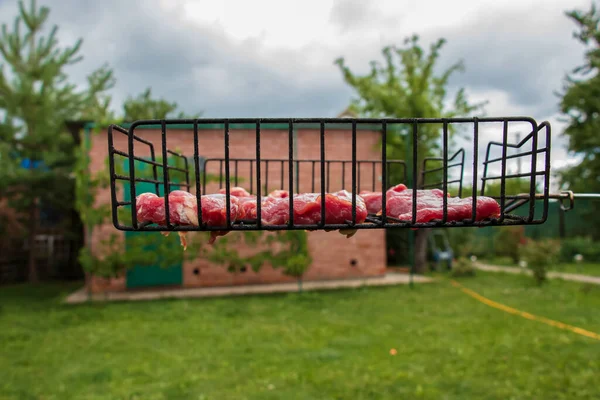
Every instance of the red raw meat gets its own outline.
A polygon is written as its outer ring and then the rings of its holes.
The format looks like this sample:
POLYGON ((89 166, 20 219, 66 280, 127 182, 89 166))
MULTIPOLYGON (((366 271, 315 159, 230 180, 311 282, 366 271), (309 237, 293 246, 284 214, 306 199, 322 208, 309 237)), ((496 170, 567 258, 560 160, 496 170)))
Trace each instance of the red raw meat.
MULTIPOLYGON (((185 226, 189 225, 198 226, 197 203, 196 196, 191 194, 191 193, 179 190, 174 190, 169 195, 169 211, 170 221, 172 225, 178 225, 185 226)), ((166 224, 165 220, 164 224, 166 224)))
MULTIPOLYGON (((197 204, 196 196, 188 192, 177 190, 169 193, 169 215, 171 224, 179 226, 198 226, 197 204)), ((158 225, 166 225, 164 198, 151 193, 143 193, 137 197, 136 202, 137 218, 139 222, 154 223, 158 225)), ((202 222, 209 226, 226 226, 226 196, 222 194, 201 195, 202 211, 202 222)), ((238 198, 234 196, 230 196, 230 216, 232 224, 236 219, 238 214, 239 204, 238 198)), ((209 243, 213 244, 217 236, 222 236, 228 233, 227 231, 211 231, 211 236, 209 243)), ((186 236, 187 232, 178 232, 184 250, 187 246, 186 236)), ((162 232, 163 235, 168 236, 169 232, 162 232)))
MULTIPOLYGON (((169 212, 170 222, 174 225, 198 225, 196 200, 195 196, 187 192, 177 190, 170 193, 169 198, 169 212)), ((166 225, 165 206, 164 197, 160 197, 152 193, 143 193, 136 198, 136 204, 137 218, 138 222, 154 223, 158 225, 166 225)))
MULTIPOLYGON (((239 203, 240 209, 237 220, 255 221, 257 218, 257 197, 253 195, 248 196, 239 198, 239 203)), ((263 205, 273 202, 279 199, 289 198, 289 193, 284 190, 276 190, 261 198, 261 201, 263 205)))
MULTIPOLYGON (((293 206, 295 225, 309 225, 321 223, 321 193, 306 193, 294 195, 293 206)), ((330 224, 344 224, 348 221, 352 221, 352 194, 344 190, 338 192, 325 194, 325 223, 330 224)), ((289 198, 277 198, 279 199, 268 200, 262 205, 261 216, 263 225, 286 225, 289 221, 289 198)), ((356 224, 364 222, 367 216, 367 211, 366 206, 361 197, 356 195, 356 224)))
MULTIPOLYGON (((227 213, 226 202, 226 195, 222 194, 210 194, 201 196, 202 212, 202 222, 210 226, 225 226, 226 224, 227 213)), ((230 196, 230 217, 231 223, 235 222, 238 218, 239 210, 239 199, 234 196, 230 196)))
POLYGON ((269 194, 268 197, 275 198, 289 198, 289 192, 285 190, 275 190, 269 194))
MULTIPOLYGON (((443 218, 443 191, 438 189, 431 190, 417 190, 417 213, 416 222, 420 223, 443 218)), ((392 217, 405 221, 412 221, 412 189, 408 189, 400 192, 391 193, 388 191, 386 206, 386 215, 392 217)), ((448 196, 447 201, 447 221, 459 221, 472 218, 472 197, 462 198, 448 196)), ((497 218, 500 214, 500 207, 496 200, 489 197, 481 196, 477 198, 476 209, 476 220, 480 221, 487 218, 497 218)), ((381 215, 381 209, 378 214, 381 215)))
POLYGON ((255 220, 257 216, 257 197, 241 197, 238 202, 239 208, 238 216, 237 220, 255 220))
MULTIPOLYGON (((180 190, 169 193, 170 223, 177 226, 198 226, 196 195, 180 190)), ((289 221, 289 193, 284 190, 277 190, 262 198, 261 219, 264 226, 286 225, 289 221)), ((294 225, 313 225, 321 222, 321 193, 306 193, 293 195, 294 225)), ((345 224, 352 219, 352 194, 344 189, 338 192, 325 194, 325 224, 345 224)), ((231 223, 238 221, 257 221, 257 198, 239 186, 230 189, 230 213, 231 223)), ((387 215, 401 220, 412 221, 412 191, 400 183, 386 191, 387 215)), ((153 223, 166 226, 164 199, 152 193, 142 193, 137 198, 137 218, 139 223, 153 223)), ((436 219, 441 219, 443 215, 443 191, 437 189, 417 191, 417 222, 426 222, 436 219)), ((221 189, 219 194, 202 195, 202 222, 208 226, 226 226, 226 199, 225 190, 221 189)), ((368 213, 381 214, 382 193, 363 191, 356 198, 356 223, 360 224, 366 220, 368 213)), ((448 196, 448 221, 458 221, 471 218, 472 198, 459 199, 448 196)), ((500 207, 494 199, 487 197, 478 197, 477 206, 477 221, 500 215, 500 207)), ((209 243, 213 244, 217 237, 225 235, 230 231, 212 231, 209 243)), ((186 232, 178 232, 183 248, 187 247, 186 232)), ((339 231, 349 237, 357 230, 350 228, 339 231)))
MULTIPOLYGON (((365 202, 369 214, 377 214, 382 208, 382 193, 380 192, 361 191, 359 194, 365 202)), ((408 188, 403 184, 399 184, 387 190, 386 195, 386 202, 392 194, 398 192, 402 192, 408 188)))
MULTIPOLYGON (((202 211, 202 221, 209 226, 226 226, 227 220, 226 195, 222 194, 213 194, 209 195, 205 195, 201 197, 202 211)), ((230 196, 230 220, 232 224, 239 218, 240 212, 240 200, 234 196, 230 196)), ((213 244, 217 237, 226 235, 230 231, 211 231, 211 237, 208 243, 213 244)))
MULTIPOLYGON (((230 194, 231 196, 235 196, 239 198, 246 197, 250 197, 254 196, 252 195, 242 187, 230 187, 230 194)), ((221 194, 226 194, 226 188, 221 188, 218 193, 221 194)))
POLYGON ((136 210, 138 223, 155 223, 160 224, 161 221, 165 221, 165 215, 164 198, 160 197, 153 193, 143 193, 136 197, 136 210))

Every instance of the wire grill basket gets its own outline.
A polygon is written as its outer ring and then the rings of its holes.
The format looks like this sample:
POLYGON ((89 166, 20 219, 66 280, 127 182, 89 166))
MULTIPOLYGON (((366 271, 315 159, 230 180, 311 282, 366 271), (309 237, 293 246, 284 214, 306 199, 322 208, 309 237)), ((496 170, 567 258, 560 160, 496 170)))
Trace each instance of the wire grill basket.
POLYGON ((568 194, 550 195, 550 174, 551 127, 548 122, 539 123, 528 117, 499 118, 395 119, 313 118, 263 118, 148 120, 134 122, 127 129, 113 124, 108 128, 108 143, 113 224, 117 229, 127 231, 197 231, 349 229, 401 229, 543 224, 547 219, 549 198, 567 198, 568 194), (171 221, 170 210, 173 206, 168 195, 164 197, 164 224, 150 224, 137 219, 137 197, 141 194, 138 183, 151 184, 151 192, 159 196, 177 190, 187 191, 195 195, 198 225, 180 225, 171 221), (390 207, 391 198, 382 194, 380 212, 370 214, 362 221, 357 220, 357 204, 362 202, 361 191, 385 193, 397 184, 404 184, 410 189, 406 198, 409 218, 399 218, 390 207), (224 223, 218 226, 202 223, 202 196, 212 194, 206 189, 212 179, 224 191, 226 208, 224 223), (290 192, 286 199, 289 217, 284 224, 270 225, 263 223, 265 200, 268 196, 269 186, 290 192), (348 190, 351 212, 343 223, 327 223, 326 194, 339 189, 348 190), (256 198, 257 217, 253 220, 235 218, 231 209, 232 189, 240 184, 256 198), (295 195, 301 194, 301 187, 316 195, 321 214, 311 224, 295 222, 295 195), (374 159, 357 158, 358 137, 362 128, 378 134, 380 156, 374 159), (341 130, 346 138, 339 146, 346 146, 350 155, 346 160, 327 155, 325 143, 331 129, 341 130), (230 134, 243 126, 246 137, 251 137, 253 157, 241 157, 231 152, 230 134), (222 156, 204 158, 203 130, 210 128, 222 137, 222 156), (441 194, 435 217, 423 222, 419 216, 425 206, 419 194, 438 189, 441 194), (265 130, 274 126, 287 136, 287 147, 274 149, 263 141, 265 130), (478 200, 484 197, 493 198, 499 204, 499 213, 490 218, 478 219, 478 200), (186 127, 189 142, 176 152, 169 147, 171 132, 176 128, 186 127), (462 197, 461 207, 467 207, 470 214, 459 219, 453 218, 456 197, 462 197), (297 157, 298 146, 308 140, 315 151, 308 157, 297 157), (427 142, 436 144, 425 150, 421 135, 433 133, 438 136, 427 142), (402 140, 403 157, 389 151, 402 140), (124 199, 118 192, 120 187, 128 188, 130 200, 124 199), (309 139, 298 135, 298 130, 309 130, 314 133, 309 139), (142 134, 152 128, 157 133, 151 140, 142 134), (115 146, 117 135, 121 141, 126 140, 126 149, 115 146), (140 176, 140 165, 146 167, 151 175, 140 176), (512 183, 517 181, 521 190, 514 192, 512 183), (335 182, 348 183, 347 187, 335 187, 335 182), (220 171, 210 178, 206 171, 216 170, 220 171), (184 177, 178 181, 171 179, 175 173, 184 177), (126 171, 118 171, 119 165, 126 165, 126 171))

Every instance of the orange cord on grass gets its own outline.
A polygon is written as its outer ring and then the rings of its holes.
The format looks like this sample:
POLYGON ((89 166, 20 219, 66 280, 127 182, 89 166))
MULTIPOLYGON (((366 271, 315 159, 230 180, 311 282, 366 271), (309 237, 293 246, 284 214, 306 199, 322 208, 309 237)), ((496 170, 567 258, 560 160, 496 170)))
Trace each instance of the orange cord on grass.
POLYGON ((453 280, 451 280, 452 285, 461 289, 465 293, 479 301, 487 305, 504 311, 511 314, 518 315, 527 319, 544 323, 564 330, 568 330, 593 339, 600 340, 600 334, 595 333, 587 330, 543 317, 541 317, 515 309, 493 301, 465 287, 453 280))

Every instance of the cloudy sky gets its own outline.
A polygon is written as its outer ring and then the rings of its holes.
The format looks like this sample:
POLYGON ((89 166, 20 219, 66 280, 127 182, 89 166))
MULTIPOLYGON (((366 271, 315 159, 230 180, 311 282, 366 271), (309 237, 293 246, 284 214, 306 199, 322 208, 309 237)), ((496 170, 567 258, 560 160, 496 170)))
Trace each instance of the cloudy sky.
MULTIPOLYGON (((306 117, 335 116, 346 107, 353 93, 344 83, 334 60, 342 55, 355 72, 366 72, 371 60, 379 60, 382 46, 401 43, 406 36, 418 32, 426 46, 441 36, 449 40, 442 53, 441 68, 463 59, 467 70, 451 79, 451 90, 464 86, 472 101, 489 100, 486 111, 489 116, 525 115, 552 122, 555 139, 553 167, 563 165, 567 158, 558 135, 563 128, 557 120, 558 99, 553 93, 560 89, 564 75, 582 62, 584 49, 572 36, 575 26, 563 13, 572 8, 588 9, 589 0, 473 0, 439 1, 378 0, 370 2, 358 0, 314 0, 290 1, 274 0, 238 1, 170 0, 37 0, 51 8, 51 21, 60 26, 59 37, 63 45, 82 37, 84 61, 71 68, 71 77, 83 84, 87 74, 107 61, 114 70, 118 81, 113 93, 116 108, 129 94, 138 94, 150 85, 155 94, 176 102, 187 112, 203 111, 205 117, 260 117, 281 116, 306 117)), ((17 0, 0 0, 0 21, 10 23, 16 14, 17 0)))

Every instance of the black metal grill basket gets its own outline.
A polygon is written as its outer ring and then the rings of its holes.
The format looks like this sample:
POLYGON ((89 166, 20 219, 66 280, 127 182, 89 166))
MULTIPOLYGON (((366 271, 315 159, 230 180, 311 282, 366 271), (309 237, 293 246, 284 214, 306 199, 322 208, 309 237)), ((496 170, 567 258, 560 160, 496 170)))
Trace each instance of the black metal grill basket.
MULTIPOLYGON (((568 198, 568 194, 550 195, 550 169, 551 128, 548 122, 538 123, 530 117, 509 117, 504 118, 463 118, 429 119, 394 118, 378 119, 330 118, 261 118, 153 120, 135 121, 127 129, 113 124, 108 128, 108 142, 113 223, 117 229, 127 231, 225 231, 248 230, 312 230, 432 228, 541 224, 547 220, 549 198, 568 198), (165 196, 165 223, 160 225, 141 222, 136 218, 137 198, 141 193, 136 183, 151 184, 151 192, 160 195, 176 189, 193 193, 199 206, 211 181, 225 192, 227 206, 225 223, 219 226, 210 226, 201 222, 196 225, 178 225, 170 221, 170 196, 165 196), (402 219, 390 213, 387 196, 382 196, 381 212, 369 214, 364 221, 357 222, 356 205, 362 190, 383 193, 400 182, 412 190, 410 218, 402 219), (289 218, 285 224, 265 225, 262 220, 263 201, 268 195, 269 187, 289 191, 289 218), (310 224, 298 224, 294 219, 294 196, 301 192, 301 187, 319 195, 321 217, 310 224), (326 224, 326 194, 342 188, 351 194, 352 216, 342 223, 326 224), (257 218, 253 220, 235 219, 230 210, 231 189, 240 185, 257 197, 257 218), (438 217, 424 222, 419 221, 418 214, 421 209, 419 192, 433 189, 442 190, 438 217), (366 127, 379 135, 378 157, 374 159, 357 158, 358 135, 366 127), (254 144, 251 158, 231 153, 230 134, 242 125, 254 144), (346 137, 340 146, 348 147, 349 158, 343 159, 327 155, 325 143, 331 129, 341 130, 346 137), (204 158, 203 128, 217 129, 222 138, 222 156, 204 158), (274 149, 264 143, 264 131, 270 126, 277 126, 287 138, 287 148, 274 149), (482 196, 494 198, 499 205, 500 213, 491 218, 477 219, 478 201, 482 196), (311 148, 319 150, 310 155, 296 156, 297 148, 305 138, 298 137, 297 130, 313 130, 311 148), (168 147, 174 127, 184 128, 190 144, 176 151, 168 147), (470 206, 470 216, 458 220, 450 217, 455 197, 462 197, 470 206), (422 134, 437 135, 435 147, 426 149, 421 145, 422 134), (119 198, 117 181, 127 186, 130 200, 119 198), (142 134, 149 129, 158 130, 160 140, 149 140, 142 134), (116 148, 115 141, 116 135, 125 135, 127 148, 116 148), (402 158, 389 149, 402 142, 402 158), (527 190, 512 191, 514 181, 527 190), (142 177, 138 165, 145 165, 147 173, 142 177), (335 182, 348 183, 347 187, 333 187, 335 182), (183 177, 178 181, 171 179, 175 173, 183 177), (219 171, 209 177, 208 170, 219 171), (334 179, 332 170, 341 175, 334 179), (126 171, 118 171, 124 163, 126 171)), ((198 221, 202 221, 202 207, 197 206, 198 221)))

